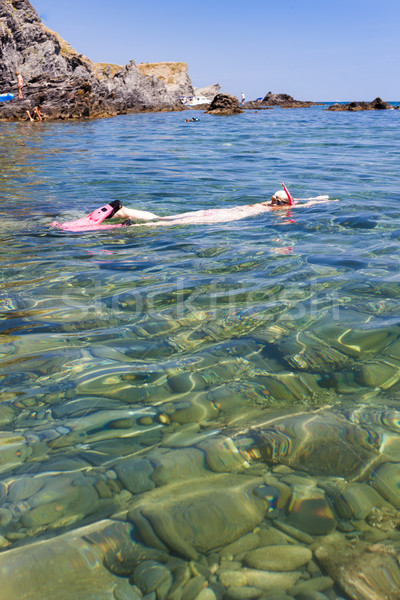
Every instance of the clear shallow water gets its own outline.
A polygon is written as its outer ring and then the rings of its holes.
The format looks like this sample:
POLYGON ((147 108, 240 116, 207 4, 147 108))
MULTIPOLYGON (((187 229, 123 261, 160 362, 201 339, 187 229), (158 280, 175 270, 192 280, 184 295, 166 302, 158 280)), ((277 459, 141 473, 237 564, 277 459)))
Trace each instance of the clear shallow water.
MULTIPOLYGON (((398 517, 400 352, 398 261, 400 248, 399 173, 399 112, 329 113, 319 108, 259 111, 222 119, 198 113, 200 122, 186 123, 182 113, 137 115, 85 123, 1 124, 0 173, 1 204, 0 439, 0 491, 1 565, 8 573, 37 552, 36 540, 46 539, 51 554, 58 543, 62 549, 54 572, 73 562, 71 579, 89 582, 71 591, 63 579, 42 597, 120 598, 114 587, 143 563, 137 557, 121 570, 110 555, 127 538, 167 554, 149 557, 169 571, 162 581, 178 581, 175 569, 193 560, 212 569, 202 576, 216 597, 239 597, 212 566, 215 554, 255 528, 296 527, 289 540, 306 545, 336 531, 343 543, 352 536, 365 542, 399 543, 395 524, 398 517), (283 179, 296 198, 326 194, 341 201, 303 209, 266 214, 231 223, 154 229, 115 230, 76 234, 50 230, 48 222, 75 219, 112 199, 164 215, 203 208, 228 207, 262 201, 277 189, 283 179), (92 527, 96 560, 108 569, 80 564, 81 550, 67 557, 64 545, 83 543, 82 526, 92 527), (222 507, 212 504, 217 496, 223 497, 222 507), (180 509, 188 516, 184 524, 179 519, 180 509)), ((295 598, 295 586, 328 573, 336 583, 326 592, 328 598, 351 597, 352 591, 321 558, 318 572, 304 571, 285 588, 295 598)), ((146 570, 130 578, 144 593, 164 594, 146 570)), ((15 596, 37 592, 40 577, 32 566, 15 596)), ((271 580, 266 588, 246 575, 247 586, 272 594, 271 580)), ((254 566, 240 551, 236 569, 254 566)), ((400 575, 393 565, 384 565, 394 579, 400 575)), ((263 547, 271 543, 266 533, 257 543, 263 547)), ((370 581, 376 565, 363 575, 370 581)))

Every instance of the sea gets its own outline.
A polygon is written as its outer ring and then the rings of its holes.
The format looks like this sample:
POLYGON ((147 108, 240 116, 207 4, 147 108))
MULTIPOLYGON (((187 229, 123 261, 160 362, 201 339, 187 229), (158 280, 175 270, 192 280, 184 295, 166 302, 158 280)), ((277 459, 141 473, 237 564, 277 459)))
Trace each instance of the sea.
POLYGON ((241 598, 342 600, 396 597, 400 586, 400 271, 400 110, 329 112, 326 104, 308 108, 259 110, 222 118, 198 111, 125 115, 92 121, 0 123, 0 598, 17 600, 232 600, 241 598), (283 183, 299 199, 328 194, 330 202, 268 212, 233 222, 70 232, 52 228, 51 221, 72 221, 115 199, 126 206, 165 215, 211 208, 227 208, 266 201, 283 183))

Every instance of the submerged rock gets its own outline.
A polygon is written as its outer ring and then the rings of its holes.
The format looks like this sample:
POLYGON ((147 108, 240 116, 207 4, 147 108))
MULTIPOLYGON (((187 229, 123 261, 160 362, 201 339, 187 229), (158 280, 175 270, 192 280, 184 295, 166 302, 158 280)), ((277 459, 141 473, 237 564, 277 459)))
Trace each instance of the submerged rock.
POLYGON ((310 561, 312 557, 312 553, 310 549, 304 546, 298 545, 276 545, 272 546, 267 546, 258 548, 246 554, 243 560, 247 566, 252 568, 270 571, 293 571, 298 569, 310 561))
POLYGON ((1 590, 1 597, 14 600, 31 600, 57 598, 57 600, 111 600, 112 591, 120 580, 103 565, 104 556, 109 552, 116 554, 120 545, 131 542, 131 526, 125 523, 110 521, 100 521, 99 523, 62 535, 50 540, 45 540, 12 550, 6 550, 0 553, 0 571, 2 575, 1 590))
POLYGON ((128 514, 129 519, 136 525, 142 539, 147 545, 162 549, 168 548, 189 559, 196 559, 199 551, 204 553, 234 541, 260 524, 265 514, 266 504, 263 499, 257 496, 254 491, 263 481, 259 478, 242 475, 213 475, 204 480, 187 480, 181 483, 176 483, 151 491, 142 498, 128 514))
POLYGON ((378 544, 370 545, 362 541, 357 542, 348 540, 339 534, 331 534, 319 542, 315 547, 315 555, 319 563, 327 573, 346 594, 351 598, 359 600, 395 600, 400 598, 399 592, 400 588, 400 569, 394 549, 390 544, 378 544))

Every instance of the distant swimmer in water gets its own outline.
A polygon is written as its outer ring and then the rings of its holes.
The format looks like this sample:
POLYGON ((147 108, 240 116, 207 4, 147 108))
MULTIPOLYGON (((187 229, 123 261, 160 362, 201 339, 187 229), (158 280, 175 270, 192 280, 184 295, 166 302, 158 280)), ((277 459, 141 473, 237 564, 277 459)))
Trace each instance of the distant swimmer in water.
POLYGON ((140 227, 160 227, 164 226, 208 224, 232 222, 263 213, 281 209, 289 210, 295 207, 308 207, 329 201, 329 196, 319 196, 306 199, 302 201, 293 199, 287 189, 274 192, 270 200, 250 205, 246 205, 229 208, 221 208, 201 210, 182 213, 169 216, 160 216, 150 212, 126 207, 121 205, 120 201, 114 201, 77 221, 60 224, 54 221, 53 225, 65 230, 76 231, 87 229, 108 228, 125 226, 140 227), (118 219, 124 223, 116 225, 103 223, 104 219, 118 219), (136 223, 133 221, 141 221, 136 223))

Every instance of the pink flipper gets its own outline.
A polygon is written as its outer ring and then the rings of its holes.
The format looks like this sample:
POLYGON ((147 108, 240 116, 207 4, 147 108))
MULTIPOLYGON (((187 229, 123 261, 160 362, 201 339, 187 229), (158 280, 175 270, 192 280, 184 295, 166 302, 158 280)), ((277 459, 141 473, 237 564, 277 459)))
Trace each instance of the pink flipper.
POLYGON ((115 212, 115 208, 108 204, 97 209, 88 215, 77 220, 60 224, 56 220, 50 225, 63 230, 75 232, 81 231, 116 228, 126 226, 122 223, 116 224, 101 224, 105 219, 115 212))

